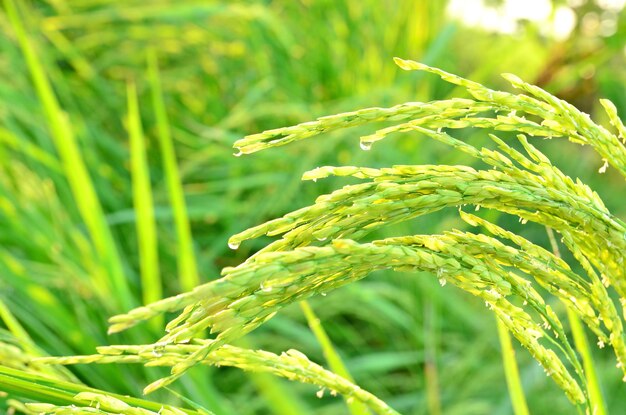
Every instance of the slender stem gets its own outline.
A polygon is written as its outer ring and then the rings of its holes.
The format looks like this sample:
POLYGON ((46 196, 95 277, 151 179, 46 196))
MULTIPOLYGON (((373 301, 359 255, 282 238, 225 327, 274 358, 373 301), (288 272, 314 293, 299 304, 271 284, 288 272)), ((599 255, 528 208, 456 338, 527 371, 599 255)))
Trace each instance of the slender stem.
POLYGON ((506 380, 513 409, 515 415, 529 415, 529 411, 527 405, 519 374, 518 366, 515 357, 515 351, 511 339, 510 334, 505 326, 500 320, 496 318, 498 332, 504 366, 506 380))
MULTIPOLYGON (((578 316, 571 310, 567 307, 567 314, 571 328, 575 346, 582 358, 587 387, 590 403, 591 413, 595 415, 606 415, 607 413, 592 355, 584 329, 578 316)), ((546 226, 546 229, 554 255, 560 258, 561 257, 557 242, 552 229, 546 226)))
MULTIPOLYGON (((300 305, 310 328, 322 348, 324 356, 329 365, 331 370, 338 375, 343 377, 354 384, 354 380, 348 371, 320 322, 310 305, 305 301, 301 301, 300 305)), ((370 413, 366 406, 359 402, 346 399, 346 403, 352 415, 361 415, 370 413)))

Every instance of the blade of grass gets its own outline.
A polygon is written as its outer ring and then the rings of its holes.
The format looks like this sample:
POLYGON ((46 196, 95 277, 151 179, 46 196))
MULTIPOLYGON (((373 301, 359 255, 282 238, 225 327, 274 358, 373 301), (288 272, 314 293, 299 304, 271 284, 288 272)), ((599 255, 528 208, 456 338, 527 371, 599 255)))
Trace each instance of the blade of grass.
POLYGON ((28 36, 24 27, 14 0, 8 0, 5 4, 7 14, 19 42, 44 113, 53 141, 62 161, 62 165, 82 218, 85 222, 96 251, 106 269, 105 275, 97 271, 98 283, 105 292, 124 309, 131 308, 136 305, 124 275, 122 263, 109 228, 107 224, 94 186, 81 153, 67 116, 62 110, 44 70, 43 66, 28 36))
POLYGON ((505 375, 514 415, 529 415, 528 409, 523 389, 521 383, 518 367, 515 356, 515 351, 512 343, 510 334, 505 325, 496 317, 496 320, 504 367, 505 375))
POLYGON ((31 338, 23 327, 10 311, 4 302, 0 298, 0 320, 2 320, 8 329, 13 335, 17 339, 22 343, 24 347, 28 348, 28 351, 32 353, 35 349, 32 347, 33 343, 31 338))
POLYGON ((10 131, 0 127, 0 143, 5 145, 6 147, 20 152, 53 171, 58 172, 63 171, 57 159, 30 142, 21 139, 10 131))
MULTIPOLYGON (((236 415, 237 413, 232 406, 230 401, 225 398, 216 387, 213 375, 204 371, 197 370, 190 373, 188 377, 183 377, 180 384, 183 384, 189 396, 194 396, 196 400, 202 399, 203 406, 210 408, 217 415, 236 415)), ((212 370, 212 368, 206 367, 205 370, 212 370)))
MULTIPOLYGON (((28 354, 36 357, 43 356, 43 352, 37 347, 35 343, 19 321, 13 314, 5 303, 0 298, 0 320, 4 322, 9 331, 19 343, 21 348, 28 354)), ((68 370, 62 367, 56 366, 45 366, 41 369, 41 373, 55 377, 61 376, 65 379, 78 382, 75 376, 68 370)))
POLYGON ((196 410, 200 413, 204 415, 215 415, 213 411, 211 411, 204 407, 189 399, 177 392, 169 388, 166 388, 167 391, 178 397, 181 401, 190 406, 196 410))
POLYGON ((150 87, 152 96, 153 109, 156 119, 159 144, 162 157, 167 187, 174 217, 178 244, 177 261, 180 286, 182 291, 190 291, 199 284, 199 280, 188 214, 171 134, 168 116, 163 98, 158 67, 157 53, 153 50, 148 53, 148 67, 150 87))
MULTIPOLYGON (((136 85, 131 81, 127 85, 128 107, 127 127, 130 140, 131 170, 134 208, 135 212, 137 241, 139 248, 140 274, 142 286, 142 299, 145 305, 160 300, 163 294, 162 285, 159 274, 158 249, 157 234, 153 203, 145 143, 139 111, 136 85)), ((163 328, 163 316, 158 319, 153 320, 153 327, 158 330, 163 328)))
POLYGON ((257 387, 265 399, 272 413, 279 415, 285 415, 306 414, 311 412, 305 409, 300 401, 296 399, 283 382, 274 378, 270 375, 265 373, 250 373, 249 376, 252 381, 257 387))
MULTIPOLYGON (((155 115, 158 139, 164 173, 174 219, 178 244, 176 253, 179 283, 181 291, 189 291, 200 284, 197 270, 197 266, 190 227, 189 218, 175 153, 169 120, 164 102, 158 65, 158 58, 155 50, 148 50, 148 78, 152 100, 153 111, 155 115)), ((211 379, 205 379, 201 382, 194 382, 203 387, 202 396, 211 402, 212 406, 218 414, 230 413, 223 402, 221 402, 211 379)))
MULTIPOLYGON (((8 393, 14 396, 39 402, 51 403, 58 405, 67 405, 76 404, 80 406, 84 406, 84 402, 76 399, 75 397, 78 393, 85 392, 89 392, 108 395, 125 402, 130 405, 147 409, 156 412, 162 409, 163 404, 117 394, 105 392, 79 384, 59 380, 0 366, 0 390, 8 393)), ((200 413, 194 410, 177 408, 187 415, 200 415, 200 413)))
MULTIPOLYGON (((590 405, 594 415, 607 415, 606 407, 602 393, 591 351, 582 323, 576 314, 567 307, 567 314, 570 325, 575 346, 582 358, 587 387, 587 391, 589 395, 590 405)), ((546 226, 546 230, 554 255, 561 259, 560 251, 553 230, 546 226)))
POLYGON ((434 304, 431 300, 427 299, 424 304, 424 342, 425 356, 424 371, 427 401, 428 413, 432 415, 442 415, 439 381, 439 374, 437 368, 437 356, 436 358, 437 345, 436 340, 437 334, 435 330, 435 319, 437 315, 437 311, 434 304))
POLYGON ((606 415, 607 413, 598 378, 590 348, 583 326, 577 315, 568 308, 567 313, 571 328, 575 346, 578 351, 581 355, 588 387, 589 398, 591 402, 592 413, 595 415, 606 415))
POLYGON ((80 76, 86 79, 92 79, 95 75, 95 71, 87 60, 61 32, 55 30, 52 30, 44 32, 45 35, 50 41, 68 60, 68 61, 80 76))
MULTIPOLYGON (((325 358, 329 365, 331 370, 335 373, 354 383, 354 380, 347 369, 323 327, 319 319, 307 301, 301 301, 300 305, 309 326, 321 347, 325 358)), ((367 407, 360 402, 352 401, 346 399, 346 403, 351 414, 356 415, 369 414, 367 407)))

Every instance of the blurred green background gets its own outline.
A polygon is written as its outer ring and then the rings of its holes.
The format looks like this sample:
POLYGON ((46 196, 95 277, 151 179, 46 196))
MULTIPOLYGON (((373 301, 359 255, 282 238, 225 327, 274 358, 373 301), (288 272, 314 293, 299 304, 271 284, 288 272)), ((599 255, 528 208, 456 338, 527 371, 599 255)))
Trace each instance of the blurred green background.
MULTIPOLYGON (((142 302, 136 209, 132 190, 127 87, 131 81, 137 88, 158 237, 158 277, 167 296, 186 288, 179 271, 180 249, 158 131, 147 61, 150 50, 157 54, 163 95, 193 238, 193 256, 201 283, 218 277, 221 267, 236 265, 270 241, 262 238, 230 251, 226 242, 230 235, 313 202, 316 196, 349 182, 345 179, 301 183, 301 173, 318 165, 470 164, 474 161, 439 144, 408 134, 387 139, 369 152, 360 151, 357 138, 375 127, 356 128, 249 156, 233 157, 232 142, 245 135, 354 109, 460 96, 464 93, 430 75, 403 72, 393 64, 392 56, 417 60, 497 88, 509 88, 499 74, 510 71, 568 101, 605 123, 597 98, 613 99, 623 120, 626 116, 626 20, 623 0, 524 1, 330 0, 254 1, 16 0, 21 18, 62 110, 61 134, 55 139, 48 116, 4 7, 0 16, 0 298, 44 351, 52 355, 89 354, 100 344, 154 342, 160 335, 155 325, 144 325, 121 335, 106 336, 106 319, 142 302), (67 154, 67 128, 72 129, 88 178, 67 154), (119 292, 120 283, 128 292, 128 297, 119 292)), ((440 287, 433 276, 377 272, 361 282, 310 301, 358 384, 405 414, 511 414, 494 319, 481 302, 449 286, 440 287)), ((174 385, 184 396, 218 414, 341 414, 347 411, 342 399, 328 396, 318 399, 315 388, 229 369, 197 369, 174 385)), ((623 178, 611 170, 598 175, 602 160, 589 149, 557 139, 535 143, 565 172, 593 186, 616 216, 626 218, 623 178)), ((246 338, 245 345, 278 352, 296 347, 318 362, 325 361, 299 307, 290 307, 246 338)), ((522 348, 517 354, 531 413, 571 414, 575 408, 522 348)), ((144 386, 164 372, 140 367, 78 366, 72 369, 85 384, 113 392, 138 395, 144 386)), ((609 414, 626 414, 626 390, 610 352, 597 349, 596 358, 609 414)), ((453 209, 385 230, 386 234, 432 233, 464 226, 453 209)), ((538 243, 546 244, 545 229, 500 217, 509 228, 538 243)), ((489 145, 484 133, 465 131, 460 136, 475 143, 489 145)), ((179 398, 165 390, 149 398, 176 403, 179 398)))

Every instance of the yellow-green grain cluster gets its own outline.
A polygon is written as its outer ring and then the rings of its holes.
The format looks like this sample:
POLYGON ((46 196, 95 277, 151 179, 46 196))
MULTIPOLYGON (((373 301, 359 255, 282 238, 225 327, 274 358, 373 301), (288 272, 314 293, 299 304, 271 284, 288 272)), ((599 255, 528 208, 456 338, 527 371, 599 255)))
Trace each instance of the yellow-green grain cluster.
MULTIPOLYGON (((376 168, 349 166, 324 166, 305 173, 303 179, 316 180, 331 176, 350 176, 364 180, 319 197, 313 204, 231 236, 228 244, 234 249, 247 240, 265 235, 279 237, 238 266, 223 269, 221 277, 177 296, 161 300, 110 318, 110 332, 117 332, 169 311, 181 313, 167 325, 165 334, 153 344, 138 346, 121 345, 100 348, 98 355, 61 358, 40 358, 35 363, 134 363, 171 367, 171 374, 146 387, 146 393, 173 382, 196 364, 224 365, 269 373, 318 386, 360 401, 378 413, 395 414, 384 402, 343 378, 316 365, 299 352, 289 351, 280 355, 238 348, 228 345, 267 321, 285 306, 362 279, 374 270, 428 271, 443 285, 448 283, 482 299, 514 337, 524 346, 575 404, 589 405, 588 378, 561 318, 548 303, 545 292, 559 300, 597 336, 599 345, 611 345, 619 367, 626 374, 626 351, 622 319, 610 295, 613 288, 626 306, 626 224, 608 210, 598 195, 586 185, 566 175, 528 141, 528 137, 565 137, 576 143, 593 146, 607 164, 626 176, 625 127, 610 101, 601 101, 617 134, 597 124, 573 106, 512 75, 503 75, 521 94, 497 91, 424 64, 396 59, 401 69, 429 71, 452 83, 464 87, 473 98, 407 103, 388 108, 371 108, 319 118, 314 121, 249 136, 235 143, 236 155, 247 154, 339 129, 383 121, 401 122, 361 138, 361 148, 366 150, 392 133, 416 133, 445 144, 484 162, 489 167, 483 170, 460 165, 417 165, 376 168), (495 210, 554 229, 583 271, 583 276, 560 257, 518 235, 462 209, 465 204, 495 210), (468 225, 480 227, 492 236, 453 229, 438 235, 408 235, 362 243, 362 239, 374 230, 446 208, 459 207, 461 217, 468 225), (467 127, 485 129, 497 149, 477 148, 454 137, 454 130, 467 127), (516 132, 523 152, 515 149, 492 132, 516 132), (214 338, 201 340, 207 328, 214 338)), ((42 413, 71 413, 68 408, 37 406, 42 413)), ((114 401, 92 397, 105 411, 115 406, 114 401)))
MULTIPOLYGON (((305 355, 296 350, 289 350, 278 355, 262 350, 251 350, 233 346, 225 345, 208 354, 199 362, 207 365, 236 367, 248 371, 268 373, 295 381, 316 385, 324 390, 328 390, 331 395, 341 394, 352 400, 356 400, 368 406, 377 414, 392 415, 397 413, 378 398, 342 377, 335 374, 310 361, 305 355)), ((210 346, 215 341, 195 339, 189 344, 182 344, 163 346, 148 345, 138 346, 116 346, 100 347, 97 355, 60 358, 40 358, 35 361, 39 363, 70 364, 109 363, 140 363, 152 366, 162 366, 171 367, 183 361, 191 355, 210 346)))

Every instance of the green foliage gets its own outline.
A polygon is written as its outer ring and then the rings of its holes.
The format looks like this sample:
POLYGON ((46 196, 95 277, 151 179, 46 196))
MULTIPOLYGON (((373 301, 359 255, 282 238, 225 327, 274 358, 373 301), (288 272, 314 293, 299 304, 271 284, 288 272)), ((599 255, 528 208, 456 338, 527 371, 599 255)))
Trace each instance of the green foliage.
MULTIPOLYGON (((626 354, 618 299, 624 306, 626 226, 614 206, 621 192, 602 194, 601 180, 622 185, 626 170, 625 129, 616 108, 608 99, 599 101, 613 130, 602 127, 577 108, 514 76, 504 76, 521 94, 498 91, 414 61, 395 60, 401 68, 435 73, 469 96, 338 113, 346 109, 440 95, 447 90, 435 77, 398 76, 388 59, 390 53, 436 61, 456 28, 442 25, 442 2, 400 1, 384 13, 360 0, 331 8, 319 1, 288 4, 161 2, 150 7, 131 1, 123 5, 98 1, 4 2, 1 70, 12 83, 0 83, 0 238, 0 319, 9 331, 0 336, 0 393, 0 411, 9 408, 26 413, 225 414, 271 411, 277 413, 409 413, 425 408, 438 413, 507 413, 501 361, 495 360, 495 326, 476 305, 483 303, 497 316, 501 340, 512 334, 530 353, 517 355, 521 370, 516 371, 512 344, 502 340, 505 369, 516 413, 523 413, 523 389, 532 412, 554 390, 536 375, 526 356, 533 356, 576 406, 596 411, 620 406, 617 371, 606 368, 616 360, 621 371, 626 354), (570 178, 573 162, 555 168, 559 153, 544 155, 525 137, 566 138, 592 148, 604 159, 600 177, 584 176, 591 187, 570 178), (248 136, 235 144, 237 156, 329 133, 319 141, 250 157, 232 158, 229 146, 235 138, 279 124, 297 124, 248 136), (292 165, 306 169, 336 161, 378 167, 323 166, 304 173, 322 192, 346 180, 349 184, 311 202, 314 187, 299 184, 292 165), (563 258, 544 249, 529 221, 555 229, 567 250, 563 258), (361 135, 361 149, 381 148, 382 152, 349 152, 336 137, 361 135), (585 330, 611 349, 613 356, 586 343, 585 330), (396 132, 429 139, 394 143, 386 137, 396 132), (156 377, 162 378, 146 387, 156 402, 133 398, 156 377), (162 334, 160 322, 179 312, 162 334), (339 114, 297 123, 328 111, 339 114), (305 299, 304 314, 290 305, 305 299), (483 209, 479 215, 466 212, 465 205, 483 209), (483 234, 465 231, 470 226, 481 226, 483 234), (325 357, 330 371, 313 362, 325 357), (417 164, 420 156, 441 164, 417 164), (210 33, 196 23, 210 22, 210 33), (246 375, 219 366, 242 368, 246 375), (222 268, 222 278, 209 281, 222 268)), ((501 63, 499 54, 471 77, 478 80, 501 63)), ((586 148, 575 153, 593 159, 586 148)), ((571 150, 562 140, 555 147, 571 150)))
MULTIPOLYGON (((567 177, 521 135, 517 137, 528 155, 518 152, 496 136, 490 135, 501 151, 475 148, 440 130, 444 128, 475 127, 533 132, 547 137, 565 135, 612 155, 607 161, 624 173, 624 148, 613 134, 594 124, 588 117, 539 89, 506 76, 536 98, 490 90, 480 85, 412 62, 398 61, 403 68, 432 70, 446 79, 464 85, 475 98, 488 106, 481 111, 513 111, 506 116, 482 117, 445 113, 451 102, 435 103, 442 109, 423 113, 398 128, 388 128, 375 134, 378 141, 392 131, 414 130, 480 159, 494 170, 477 170, 462 166, 397 166, 389 168, 325 167, 306 173, 304 178, 315 180, 333 175, 355 177, 367 180, 364 184, 351 185, 319 198, 313 205, 231 237, 230 246, 236 249, 242 241, 263 235, 284 235, 237 267, 223 269, 222 278, 200 286, 187 293, 151 304, 111 319, 113 333, 165 312, 184 311, 166 327, 167 334, 152 346, 144 347, 144 363, 171 365, 171 375, 146 387, 146 394, 171 383, 195 364, 215 361, 226 345, 261 325, 287 304, 324 293, 363 278, 376 269, 430 271, 443 285, 448 282, 482 299, 576 405, 588 402, 586 377, 560 319, 531 281, 559 299, 599 337, 599 343, 613 346, 619 367, 624 368, 626 353, 621 319, 605 288, 612 285, 624 300, 623 254, 626 250, 626 225, 606 209, 599 197, 586 186, 567 177), (494 209, 554 228, 588 275, 577 275, 563 260, 527 240, 478 217, 460 210, 461 218, 473 226, 480 225, 497 238, 453 230, 440 235, 418 235, 389 238, 368 243, 355 242, 377 228, 449 207, 468 204, 494 209), (182 344, 196 339, 207 327, 218 337, 189 347, 182 344), (179 357, 160 357, 163 346, 187 352, 179 357), (524 115, 549 116, 540 122, 527 121, 524 115), (501 238, 518 247, 506 245, 501 238)), ((265 133, 234 143, 242 151, 251 151, 250 143, 257 143, 256 150, 304 138, 345 124, 327 124, 328 117, 315 122, 265 133)), ((394 118, 394 110, 374 109, 336 116, 333 120, 373 119, 394 118)), ((372 142, 367 136, 362 142, 368 150, 372 142)), ((477 108, 476 102, 464 102, 469 107, 477 108)), ((403 118, 405 106, 398 107, 403 118)), ((60 359, 56 363, 74 363, 60 359)), ((111 362, 125 361, 114 357, 111 362)))
POLYGON ((170 383, 218 348, 259 326, 285 305, 362 278, 375 269, 426 270, 484 300, 500 320, 529 351, 575 404, 587 402, 584 372, 557 315, 528 280, 506 269, 511 266, 525 273, 582 318, 603 343, 614 347, 619 367, 623 368, 626 357, 622 322, 605 288, 612 284, 622 299, 626 299, 623 253, 626 249, 626 225, 610 213, 596 194, 586 186, 567 177, 521 135, 517 137, 528 155, 522 154, 494 135, 490 135, 501 151, 478 149, 440 130, 471 127, 524 132, 546 137, 565 136, 576 142, 591 145, 626 177, 626 150, 617 137, 568 104, 508 74, 504 77, 532 96, 493 91, 481 85, 414 62, 396 60, 404 69, 425 69, 438 74, 444 79, 464 86, 477 101, 463 101, 466 110, 458 112, 457 101, 430 103, 423 112, 405 113, 406 105, 387 109, 363 110, 248 137, 234 144, 243 154, 279 145, 356 123, 420 116, 397 127, 389 127, 361 140, 364 150, 391 132, 414 130, 480 159, 495 170, 477 170, 461 166, 398 166, 390 168, 324 167, 304 174, 304 178, 314 180, 330 176, 352 176, 368 180, 365 184, 349 186, 317 199, 316 204, 231 237, 230 246, 236 249, 242 241, 262 235, 284 235, 236 268, 224 269, 222 278, 185 294, 112 319, 113 332, 164 311, 186 310, 168 325, 168 334, 159 341, 165 344, 187 341, 210 326, 217 338, 172 367, 172 375, 148 386, 146 393, 170 383), (355 243, 378 227, 405 220, 449 206, 468 205, 482 206, 519 216, 520 220, 537 222, 556 229, 587 272, 586 278, 573 272, 561 259, 520 237, 462 211, 461 218, 519 246, 519 251, 493 238, 453 231, 440 236, 397 237, 366 244, 355 243), (474 117, 489 110, 510 112, 506 115, 474 117), (527 121, 526 116, 543 117, 539 122, 527 121), (322 242, 322 247, 305 247, 322 242), (572 366, 568 371, 563 360, 572 366), (602 274, 600 279, 592 266, 602 274))

